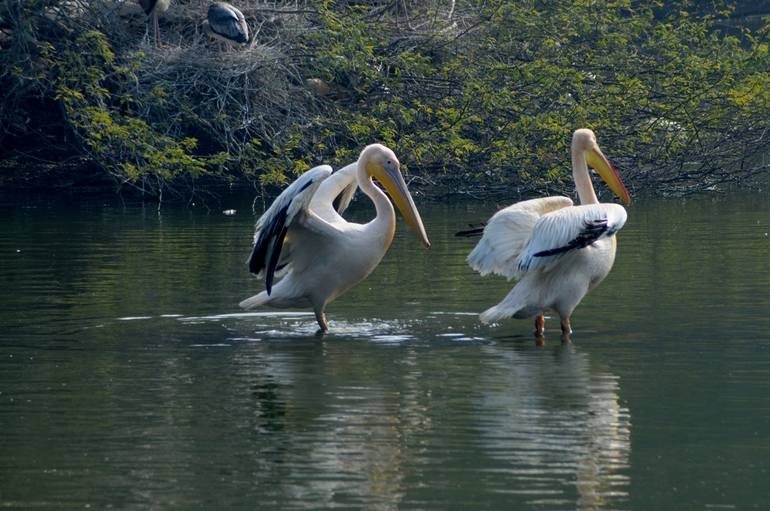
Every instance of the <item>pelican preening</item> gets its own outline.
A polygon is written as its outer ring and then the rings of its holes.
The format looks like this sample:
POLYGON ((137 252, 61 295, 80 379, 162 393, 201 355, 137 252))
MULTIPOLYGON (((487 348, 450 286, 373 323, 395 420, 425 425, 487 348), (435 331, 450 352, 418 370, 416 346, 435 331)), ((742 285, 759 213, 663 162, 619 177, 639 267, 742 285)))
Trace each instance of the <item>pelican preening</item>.
POLYGON ((316 167, 306 172, 285 189, 257 221, 253 249, 248 261, 249 271, 265 278, 266 290, 243 301, 239 305, 247 309, 262 305, 282 308, 311 307, 322 332, 329 330, 324 310, 326 305, 364 279, 375 269, 387 251, 394 237, 396 220, 395 213, 388 196, 373 183, 374 178, 387 190, 406 221, 426 247, 430 246, 422 221, 402 176, 398 159, 391 149, 379 144, 372 144, 362 151, 357 162, 335 172, 327 165, 316 167), (365 224, 349 223, 340 215, 355 192, 356 185, 372 200, 376 210, 376 218, 365 224))
POLYGON ((207 18, 204 22, 204 30, 215 38, 230 43, 234 42, 246 44, 249 40, 249 35, 248 26, 242 12, 235 7, 225 2, 217 2, 209 6, 207 18))
POLYGON ((156 47, 160 47, 160 39, 158 18, 159 14, 168 10, 170 4, 170 0, 138 0, 139 4, 147 16, 152 19, 154 34, 154 38, 156 47))
POLYGON ((488 323, 511 317, 518 318, 535 317, 535 334, 542 338, 544 330, 544 311, 551 309, 560 315, 562 332, 567 339, 571 331, 570 316, 585 295, 605 278, 613 265, 616 249, 616 234, 623 226, 627 217, 625 208, 615 203, 599 203, 591 182, 588 165, 594 168, 616 196, 630 206, 631 198, 623 183, 598 146, 594 133, 586 128, 574 131, 571 147, 573 177, 581 205, 577 206, 567 197, 549 197, 522 201, 499 211, 491 217, 485 227, 457 233, 466 235, 483 234, 480 240, 468 257, 469 265, 482 275, 493 273, 518 280, 517 284, 501 302, 480 314, 481 322, 488 323))

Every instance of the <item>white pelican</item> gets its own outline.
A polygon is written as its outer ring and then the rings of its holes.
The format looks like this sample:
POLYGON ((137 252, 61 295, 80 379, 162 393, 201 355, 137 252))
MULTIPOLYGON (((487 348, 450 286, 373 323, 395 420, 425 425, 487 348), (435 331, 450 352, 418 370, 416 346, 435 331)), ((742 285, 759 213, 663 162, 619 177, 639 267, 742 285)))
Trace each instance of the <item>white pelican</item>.
POLYGON ((233 6, 225 2, 216 2, 209 6, 207 17, 203 24, 205 31, 214 38, 229 43, 247 43, 249 39, 249 35, 248 26, 244 16, 240 10, 233 6))
POLYGON ((328 165, 316 167, 303 174, 281 193, 257 222, 253 249, 248 262, 250 271, 265 278, 266 290, 243 301, 239 305, 246 309, 262 305, 281 308, 312 307, 321 332, 329 330, 324 311, 327 304, 368 276, 378 265, 393 240, 396 222, 395 213, 388 196, 372 182, 376 178, 388 192, 407 222, 426 247, 430 246, 422 221, 402 176, 398 159, 391 149, 379 144, 372 144, 362 151, 357 162, 334 173, 328 165), (356 185, 373 201, 377 217, 365 224, 350 223, 340 216, 356 189, 356 185), (274 277, 280 277, 279 281, 273 286, 274 277))
MULTIPOLYGON (((518 280, 517 284, 501 302, 480 314, 481 322, 488 323, 511 317, 522 319, 535 316, 535 335, 542 337, 544 330, 544 311, 551 309, 558 313, 561 319, 561 329, 567 339, 571 331, 570 316, 585 295, 605 278, 613 265, 617 243, 614 235, 623 227, 627 217, 625 209, 619 204, 598 202, 589 174, 588 165, 592 167, 622 201, 630 205, 630 195, 616 172, 598 146, 594 133, 588 129, 579 129, 574 132, 571 147, 573 177, 581 205, 575 207, 569 198, 558 196, 522 201, 499 211, 493 215, 484 228, 482 237, 467 259, 471 267, 483 276, 493 273, 518 280)), ((457 234, 482 234, 481 228, 457 234)))

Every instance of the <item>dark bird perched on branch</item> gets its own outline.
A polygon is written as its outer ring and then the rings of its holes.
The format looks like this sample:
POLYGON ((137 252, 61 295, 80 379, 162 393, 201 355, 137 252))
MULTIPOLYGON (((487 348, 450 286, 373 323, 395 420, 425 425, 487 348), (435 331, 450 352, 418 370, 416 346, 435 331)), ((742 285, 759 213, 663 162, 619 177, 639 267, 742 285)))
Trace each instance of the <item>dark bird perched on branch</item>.
POLYGON ((160 40, 158 18, 159 14, 168 10, 170 4, 170 0, 139 0, 137 1, 148 17, 151 17, 153 21, 155 43, 156 47, 160 47, 160 40))
POLYGON ((206 21, 204 21, 204 29, 214 38, 228 42, 247 43, 249 39, 248 25, 242 12, 230 4, 223 2, 216 2, 209 7, 206 21))

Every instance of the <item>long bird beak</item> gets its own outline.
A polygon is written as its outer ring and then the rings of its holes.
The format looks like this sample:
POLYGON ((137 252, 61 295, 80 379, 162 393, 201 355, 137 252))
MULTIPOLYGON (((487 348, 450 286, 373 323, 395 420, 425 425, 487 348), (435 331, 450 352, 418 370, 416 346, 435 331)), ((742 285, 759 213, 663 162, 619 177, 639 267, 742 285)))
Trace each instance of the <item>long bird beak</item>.
POLYGON ((629 193, 616 171, 596 144, 586 151, 586 163, 595 170, 608 186, 613 193, 622 201, 627 205, 631 205, 631 198, 629 193))
POLYGON ((383 167, 384 172, 377 174, 378 179, 389 194, 397 207, 408 224, 420 241, 424 244, 425 248, 429 248, 431 244, 428 238, 421 218, 401 173, 398 167, 383 167))

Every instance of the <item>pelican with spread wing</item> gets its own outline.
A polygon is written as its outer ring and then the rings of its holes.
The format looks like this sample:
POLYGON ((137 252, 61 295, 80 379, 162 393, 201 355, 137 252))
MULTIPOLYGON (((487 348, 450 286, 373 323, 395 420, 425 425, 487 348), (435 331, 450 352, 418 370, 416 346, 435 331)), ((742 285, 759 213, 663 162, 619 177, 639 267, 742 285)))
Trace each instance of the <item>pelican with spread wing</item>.
POLYGON ((316 167, 306 172, 285 189, 257 221, 253 249, 248 261, 249 271, 265 279, 266 290, 241 302, 240 306, 246 309, 264 305, 280 308, 312 308, 322 332, 329 330, 324 310, 326 305, 364 279, 376 268, 387 251, 394 237, 396 221, 394 209, 387 195, 373 183, 374 178, 385 188, 407 222, 427 249, 430 245, 423 224, 400 170, 400 163, 391 149, 379 144, 372 144, 362 151, 357 162, 335 172, 327 165, 316 167), (376 218, 365 224, 349 223, 341 215, 358 187, 370 198, 376 208, 376 218))
POLYGON ((543 337, 545 310, 553 310, 560 315, 562 333, 568 337, 571 332, 570 316, 584 296, 607 276, 614 262, 617 242, 615 235, 623 226, 627 217, 625 209, 620 205, 612 203, 599 203, 591 182, 588 166, 592 167, 619 198, 629 206, 631 201, 630 195, 616 172, 598 146, 594 133, 587 128, 574 131, 571 147, 573 175, 580 203, 577 207, 569 198, 557 196, 522 201, 497 212, 484 227, 462 232, 457 235, 482 235, 481 239, 468 257, 469 265, 482 275, 495 274, 518 279, 517 284, 501 302, 480 314, 481 322, 488 323, 512 317, 521 319, 535 316, 535 335, 543 337))

